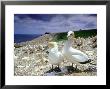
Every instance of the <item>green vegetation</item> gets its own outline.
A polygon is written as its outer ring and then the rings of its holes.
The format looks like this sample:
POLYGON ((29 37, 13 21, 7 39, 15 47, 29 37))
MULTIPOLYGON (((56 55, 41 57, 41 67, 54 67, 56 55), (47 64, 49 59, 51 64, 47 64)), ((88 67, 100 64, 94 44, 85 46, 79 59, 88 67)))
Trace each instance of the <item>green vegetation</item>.
POLYGON ((81 37, 85 38, 95 36, 97 35, 97 30, 95 29, 91 30, 84 30, 76 31, 75 34, 76 39, 77 37, 81 37))
MULTIPOLYGON (((97 30, 95 29, 91 29, 93 30, 82 30, 73 32, 75 33, 75 38, 80 37, 86 38, 89 37, 96 36, 97 34, 97 30)), ((67 40, 67 32, 63 32, 65 33, 59 33, 55 34, 54 41, 60 41, 67 40)))
POLYGON ((64 33, 57 33, 54 38, 54 41, 58 41, 67 40, 67 33, 66 32, 64 33))

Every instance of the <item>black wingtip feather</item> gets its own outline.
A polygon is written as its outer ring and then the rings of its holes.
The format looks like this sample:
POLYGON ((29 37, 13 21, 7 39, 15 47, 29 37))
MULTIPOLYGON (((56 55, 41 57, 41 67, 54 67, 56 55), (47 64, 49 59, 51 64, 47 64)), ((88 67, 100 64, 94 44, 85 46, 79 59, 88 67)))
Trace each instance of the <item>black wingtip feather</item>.
POLYGON ((91 59, 88 59, 90 60, 83 62, 79 62, 82 64, 90 63, 91 61, 91 59))

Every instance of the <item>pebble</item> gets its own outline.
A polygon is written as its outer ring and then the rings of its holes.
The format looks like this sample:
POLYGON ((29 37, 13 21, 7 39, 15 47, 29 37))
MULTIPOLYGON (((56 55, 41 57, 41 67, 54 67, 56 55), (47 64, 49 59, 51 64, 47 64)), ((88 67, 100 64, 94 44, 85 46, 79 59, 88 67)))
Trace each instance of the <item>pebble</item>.
MULTIPOLYGON (((97 44, 97 40, 96 36, 91 38, 92 37, 84 38, 80 38, 76 39, 76 43, 73 46, 73 47, 82 51, 88 55, 88 57, 92 59, 92 60, 91 64, 80 65, 79 64, 78 69, 81 70, 81 71, 77 73, 73 71, 72 70, 72 74, 69 74, 67 68, 67 66, 69 66, 73 65, 69 62, 65 60, 61 64, 60 66, 61 72, 54 72, 46 73, 47 70, 48 72, 51 68, 51 66, 48 61, 48 54, 46 53, 47 47, 46 49, 46 44, 53 39, 52 36, 52 35, 47 34, 43 36, 42 36, 31 41, 24 42, 20 44, 15 44, 16 46, 14 48, 14 74, 17 76, 59 76, 69 76, 67 75, 74 76, 85 75, 92 76, 97 74, 97 46, 93 47, 95 43, 96 44, 97 44), (85 71, 89 71, 89 73, 84 73, 85 71)), ((62 50, 63 46, 65 41, 60 41, 59 43, 58 41, 59 49, 60 50, 62 50)))

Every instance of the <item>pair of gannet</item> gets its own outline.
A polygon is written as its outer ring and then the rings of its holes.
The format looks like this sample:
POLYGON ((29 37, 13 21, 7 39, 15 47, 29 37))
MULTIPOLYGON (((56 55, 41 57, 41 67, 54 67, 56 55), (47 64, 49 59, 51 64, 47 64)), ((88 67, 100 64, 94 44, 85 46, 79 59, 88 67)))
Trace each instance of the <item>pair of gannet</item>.
POLYGON ((68 59, 71 63, 72 61, 72 65, 73 63, 78 64, 82 64, 86 63, 90 61, 87 55, 82 52, 79 50, 73 48, 72 45, 74 38, 74 32, 70 31, 69 31, 67 35, 68 39, 65 43, 63 49, 61 53, 58 49, 58 46, 56 42, 49 42, 48 44, 49 50, 49 54, 48 59, 49 57, 49 61, 52 65, 52 69, 53 67, 53 65, 59 65, 63 60, 65 56, 67 60, 68 59))

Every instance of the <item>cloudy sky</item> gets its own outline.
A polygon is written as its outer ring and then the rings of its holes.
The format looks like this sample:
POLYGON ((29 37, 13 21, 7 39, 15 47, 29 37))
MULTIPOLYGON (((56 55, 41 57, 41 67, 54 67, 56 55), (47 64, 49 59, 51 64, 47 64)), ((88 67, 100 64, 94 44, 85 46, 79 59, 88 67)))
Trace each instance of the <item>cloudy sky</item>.
POLYGON ((70 30, 77 31, 75 30, 84 29, 96 29, 97 27, 97 15, 95 14, 15 14, 14 17, 14 33, 17 34, 44 34, 46 32, 50 32, 54 33, 59 32, 66 32, 70 30))

